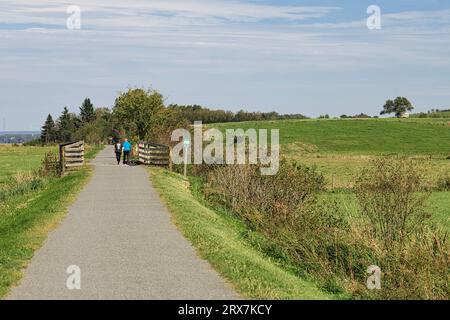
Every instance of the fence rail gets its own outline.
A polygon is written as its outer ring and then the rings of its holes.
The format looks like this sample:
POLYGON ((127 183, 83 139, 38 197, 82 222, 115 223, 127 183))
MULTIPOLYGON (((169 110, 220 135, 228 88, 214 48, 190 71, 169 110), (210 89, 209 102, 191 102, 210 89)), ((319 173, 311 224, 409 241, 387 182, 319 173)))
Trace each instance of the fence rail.
POLYGON ((85 155, 85 146, 84 141, 79 141, 77 142, 73 142, 60 145, 60 158, 61 174, 64 174, 65 171, 74 169, 80 167, 84 166, 85 162, 84 153, 85 155))
POLYGON ((147 142, 139 142, 139 159, 140 163, 148 165, 166 166, 170 166, 170 149, 168 146, 164 145, 147 142))

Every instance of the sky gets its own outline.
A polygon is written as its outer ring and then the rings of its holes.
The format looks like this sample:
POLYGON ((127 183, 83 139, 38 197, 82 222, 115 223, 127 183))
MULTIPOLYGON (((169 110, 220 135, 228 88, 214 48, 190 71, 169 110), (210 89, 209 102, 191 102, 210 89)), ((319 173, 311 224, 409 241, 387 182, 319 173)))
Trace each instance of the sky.
POLYGON ((0 123, 8 130, 39 130, 48 113, 57 118, 65 105, 75 113, 86 96, 98 107, 112 107, 117 95, 131 87, 155 88, 164 95, 167 103, 198 104, 215 109, 261 111, 276 111, 280 113, 300 113, 310 116, 364 113, 378 115, 386 99, 405 96, 415 105, 417 111, 450 108, 450 0, 337 0, 333 1, 319 0, 302 1, 286 0, 71 0, 0 0, 0 123), (381 29, 368 29, 366 20, 373 14, 366 11, 371 4, 381 9, 381 29), (80 29, 67 28, 67 20, 74 21, 67 9, 71 4, 80 7, 80 29))

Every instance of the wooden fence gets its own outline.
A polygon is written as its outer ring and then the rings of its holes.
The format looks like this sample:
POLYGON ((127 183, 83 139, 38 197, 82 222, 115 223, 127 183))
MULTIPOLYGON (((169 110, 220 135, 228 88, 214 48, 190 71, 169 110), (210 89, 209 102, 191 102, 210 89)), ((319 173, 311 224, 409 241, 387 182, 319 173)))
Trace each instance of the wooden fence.
POLYGON ((168 146, 164 145, 147 142, 139 142, 139 159, 140 163, 148 165, 166 166, 170 166, 170 149, 168 146))
POLYGON ((85 150, 84 141, 75 142, 63 144, 60 145, 60 158, 61 174, 64 174, 65 171, 73 169, 84 166, 85 162, 84 153, 85 150))

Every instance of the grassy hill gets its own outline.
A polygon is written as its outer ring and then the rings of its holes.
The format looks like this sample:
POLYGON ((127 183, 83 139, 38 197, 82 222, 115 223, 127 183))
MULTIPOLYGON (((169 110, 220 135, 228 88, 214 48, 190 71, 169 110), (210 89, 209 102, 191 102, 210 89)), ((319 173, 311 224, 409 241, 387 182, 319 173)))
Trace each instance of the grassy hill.
POLYGON ((384 155, 404 155, 415 158, 421 158, 426 160, 429 180, 432 185, 443 175, 450 171, 450 160, 446 159, 450 154, 450 123, 447 119, 427 118, 425 119, 387 119, 291 120, 232 123, 208 125, 222 130, 242 128, 246 130, 251 128, 258 129, 280 129, 281 156, 309 165, 316 165, 327 179, 330 187, 351 187, 354 175, 372 159, 377 156, 384 155))
POLYGON ((252 122, 211 125, 222 129, 228 128, 232 129, 240 128, 247 129, 251 128, 260 129, 280 129, 280 141, 282 145, 287 146, 291 144, 301 142, 313 145, 316 152, 325 153, 368 154, 385 154, 392 153, 421 155, 436 154, 450 154, 450 121, 438 119, 350 119, 348 120, 297 120, 252 122))

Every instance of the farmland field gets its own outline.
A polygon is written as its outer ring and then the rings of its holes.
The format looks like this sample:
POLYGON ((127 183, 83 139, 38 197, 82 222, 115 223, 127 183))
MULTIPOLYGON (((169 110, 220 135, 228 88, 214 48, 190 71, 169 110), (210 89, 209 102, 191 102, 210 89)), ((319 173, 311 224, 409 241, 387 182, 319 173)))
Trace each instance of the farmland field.
MULTIPOLYGON (((45 154, 49 152, 58 153, 58 146, 34 147, 22 146, 0 145, 0 185, 17 172, 24 172, 34 170, 40 166, 45 154)), ((86 159, 92 158, 103 146, 96 146, 86 145, 86 159)))
POLYGON ((450 121, 446 119, 424 118, 426 119, 364 119, 334 120, 296 120, 229 123, 209 126, 223 130, 228 129, 280 129, 281 156, 304 164, 317 166, 327 179, 329 187, 348 187, 352 185, 353 176, 373 158, 382 155, 402 155, 426 160, 427 174, 431 184, 435 184, 438 178, 450 171, 450 162, 447 158, 450 154, 450 121))
POLYGON ((4 182, 12 175, 17 172, 22 171, 29 171, 35 169, 39 167, 45 154, 50 151, 57 151, 57 147, 30 147, 6 145, 0 145, 0 184, 4 182))
MULTIPOLYGON (((450 121, 443 119, 365 119, 351 120, 303 120, 269 121, 234 123, 215 125, 210 125, 211 127, 237 129, 235 128, 274 129, 280 129, 280 143, 288 149, 301 142, 305 144, 305 150, 297 150, 299 151, 319 153, 355 155, 362 154, 370 155, 381 154, 440 155, 448 155, 450 151, 450 121), (306 148, 309 146, 314 148, 306 148)), ((295 153, 295 149, 290 151, 295 153)))

